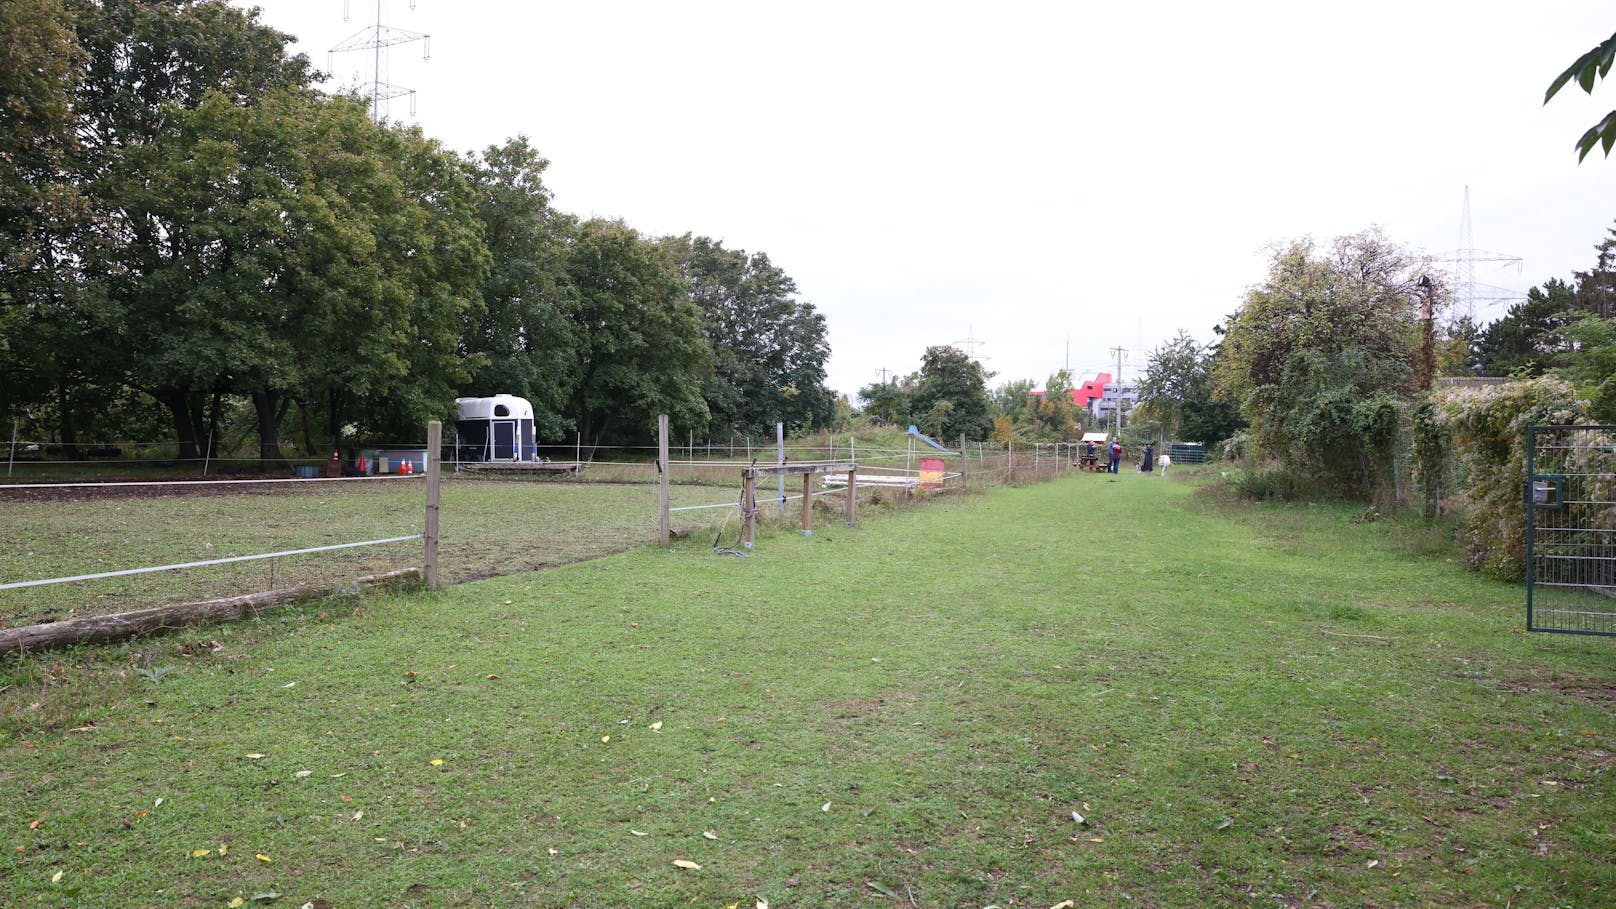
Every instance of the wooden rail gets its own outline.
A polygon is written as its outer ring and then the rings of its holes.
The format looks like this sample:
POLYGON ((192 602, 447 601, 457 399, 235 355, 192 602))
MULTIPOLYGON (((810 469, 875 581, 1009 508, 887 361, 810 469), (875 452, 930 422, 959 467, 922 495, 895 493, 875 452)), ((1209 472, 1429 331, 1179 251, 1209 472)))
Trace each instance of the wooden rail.
POLYGON ((851 527, 856 524, 856 483, 857 465, 853 463, 837 463, 825 464, 803 463, 771 466, 756 466, 743 469, 743 548, 750 550, 754 546, 757 514, 756 493, 757 480, 762 477, 802 475, 802 532, 804 536, 812 536, 812 477, 823 474, 847 474, 847 515, 846 526, 851 527))

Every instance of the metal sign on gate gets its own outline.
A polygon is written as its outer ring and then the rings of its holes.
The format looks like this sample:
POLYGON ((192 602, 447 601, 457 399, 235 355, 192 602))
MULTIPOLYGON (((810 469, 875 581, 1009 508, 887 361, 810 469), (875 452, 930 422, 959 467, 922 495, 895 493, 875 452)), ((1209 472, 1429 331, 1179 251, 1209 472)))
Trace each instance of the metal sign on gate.
POLYGON ((1616 636, 1616 426, 1529 426, 1528 431, 1528 474, 1524 493, 1527 511, 1527 626, 1530 631, 1616 636))

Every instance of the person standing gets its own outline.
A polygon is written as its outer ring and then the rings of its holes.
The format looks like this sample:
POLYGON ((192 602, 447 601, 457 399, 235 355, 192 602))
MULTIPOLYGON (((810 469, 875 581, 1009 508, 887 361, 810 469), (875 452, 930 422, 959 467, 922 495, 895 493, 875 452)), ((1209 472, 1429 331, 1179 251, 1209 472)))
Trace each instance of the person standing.
POLYGON ((1154 463, 1155 451, 1153 443, 1147 443, 1144 450, 1141 470, 1146 473, 1152 473, 1154 468, 1154 463))
POLYGON ((1123 453, 1123 449, 1119 440, 1113 440, 1110 446, 1109 453, 1110 457, 1109 462, 1109 472, 1113 474, 1119 473, 1119 467, 1123 453))

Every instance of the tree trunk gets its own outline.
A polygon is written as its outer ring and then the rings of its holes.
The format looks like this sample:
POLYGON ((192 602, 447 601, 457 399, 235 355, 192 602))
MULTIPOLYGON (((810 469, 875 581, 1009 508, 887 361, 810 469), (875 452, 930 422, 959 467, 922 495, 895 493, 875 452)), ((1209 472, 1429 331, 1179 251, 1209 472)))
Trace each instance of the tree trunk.
POLYGON ((73 419, 73 413, 66 386, 62 384, 57 385, 59 411, 58 413, 60 438, 65 452, 70 460, 79 460, 82 456, 78 443, 75 423, 73 419))
POLYGON ((251 396, 257 415, 260 450, 260 465, 266 472, 274 470, 287 470, 289 466, 280 452, 279 423, 283 393, 272 390, 251 392, 251 396))
POLYGON ((172 418, 178 444, 178 458, 183 461, 201 459, 190 413, 190 397, 184 392, 172 389, 162 389, 155 396, 169 411, 172 418))

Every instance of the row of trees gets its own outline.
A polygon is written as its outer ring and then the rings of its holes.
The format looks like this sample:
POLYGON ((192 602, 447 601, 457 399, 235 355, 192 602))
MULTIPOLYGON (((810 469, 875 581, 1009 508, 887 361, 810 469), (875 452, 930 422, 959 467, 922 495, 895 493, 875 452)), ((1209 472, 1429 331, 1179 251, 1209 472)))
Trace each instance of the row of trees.
POLYGON ((167 430, 191 458, 232 408, 251 403, 263 459, 280 459, 282 432, 290 429, 312 451, 364 439, 414 440, 424 419, 451 418, 453 397, 509 392, 533 400, 540 437, 558 438, 577 429, 590 444, 644 439, 658 412, 686 431, 718 436, 763 431, 779 420, 798 430, 828 423, 836 405, 824 383, 828 346, 824 319, 770 259, 700 237, 648 238, 620 222, 575 217, 555 209, 542 178, 548 162, 522 137, 462 157, 416 130, 374 123, 360 100, 316 93, 307 59, 286 55, 287 36, 220 0, 9 0, 0 10, 0 86, 8 122, 0 146, 0 403, 6 413, 70 444, 83 437, 140 438, 167 430))

